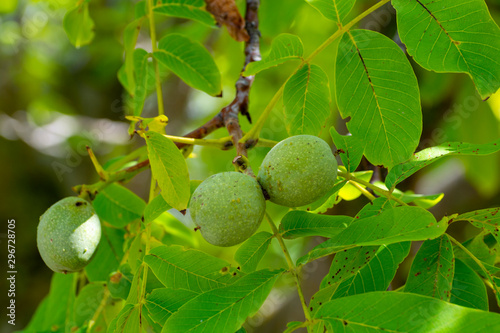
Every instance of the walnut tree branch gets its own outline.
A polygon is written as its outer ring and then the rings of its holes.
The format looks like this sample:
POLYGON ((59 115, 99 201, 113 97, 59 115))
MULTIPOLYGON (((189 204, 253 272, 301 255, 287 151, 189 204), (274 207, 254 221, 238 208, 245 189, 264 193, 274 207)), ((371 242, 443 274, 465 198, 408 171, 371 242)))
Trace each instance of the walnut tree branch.
MULTIPOLYGON (((251 123, 251 118, 248 110, 250 89, 254 80, 254 76, 243 76, 241 73, 236 85, 236 95, 233 101, 227 106, 221 110, 225 125, 229 133, 236 148, 238 155, 247 157, 247 149, 254 146, 256 142, 247 142, 241 143, 239 142, 243 135, 238 118, 239 113, 246 116, 251 123)), ((246 14, 245 14, 246 28, 250 37, 249 41, 245 45, 245 59, 242 74, 248 64, 261 59, 260 50, 260 33, 258 29, 258 14, 259 0, 246 0, 246 14)))
MULTIPOLYGON (((184 137, 199 139, 203 138, 219 128, 226 127, 231 137, 233 144, 236 148, 238 156, 243 156, 247 157, 247 149, 256 145, 257 140, 253 140, 242 143, 239 142, 243 135, 238 118, 239 113, 246 116, 250 123, 252 121, 248 110, 250 89, 254 80, 254 76, 250 76, 246 77, 241 74, 235 85, 236 89, 236 95, 233 101, 225 107, 210 120, 198 128, 184 135, 184 137)), ((258 29, 258 11, 260 0, 246 0, 245 26, 250 38, 245 44, 245 59, 242 74, 248 64, 261 59, 260 50, 260 33, 258 29)), ((92 200, 97 193, 112 182, 125 181, 130 179, 138 173, 146 169, 149 165, 149 159, 141 160, 136 165, 112 174, 109 179, 103 180, 91 185, 78 185, 73 188, 74 191, 92 200)), ((185 143, 175 142, 176 146, 180 149, 189 145, 185 143)), ((253 175, 252 169, 248 166, 245 170, 246 173, 253 175)))

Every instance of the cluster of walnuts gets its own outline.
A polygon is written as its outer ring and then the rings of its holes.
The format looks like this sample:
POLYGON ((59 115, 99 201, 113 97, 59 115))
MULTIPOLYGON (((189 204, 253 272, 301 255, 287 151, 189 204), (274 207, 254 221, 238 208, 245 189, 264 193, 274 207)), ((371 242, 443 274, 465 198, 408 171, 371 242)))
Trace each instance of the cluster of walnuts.
MULTIPOLYGON (((238 244, 246 240, 258 229, 266 210, 266 198, 274 203, 288 207, 299 207, 313 202, 328 192, 334 185, 337 175, 337 162, 328 144, 318 137, 307 135, 299 135, 283 140, 270 150, 259 169, 257 179, 238 172, 226 172, 213 175, 200 184, 193 194, 190 203, 190 211, 194 222, 206 241, 214 245, 226 247, 238 244)), ((37 244, 42 258, 49 268, 57 272, 67 273, 80 270, 89 263, 98 246, 101 235, 101 227, 99 219, 90 203, 78 197, 67 197, 52 205, 41 217, 37 232, 37 244)))
POLYGON ((210 243, 219 246, 232 246, 240 243, 249 238, 258 228, 265 213, 265 193, 271 202, 288 207, 297 207, 309 204, 323 196, 334 186, 337 175, 337 162, 328 144, 318 137, 307 135, 298 135, 283 140, 270 150, 259 169, 257 179, 239 172, 226 172, 213 175, 200 184, 193 194, 190 205, 191 215, 195 223, 205 239, 210 243))

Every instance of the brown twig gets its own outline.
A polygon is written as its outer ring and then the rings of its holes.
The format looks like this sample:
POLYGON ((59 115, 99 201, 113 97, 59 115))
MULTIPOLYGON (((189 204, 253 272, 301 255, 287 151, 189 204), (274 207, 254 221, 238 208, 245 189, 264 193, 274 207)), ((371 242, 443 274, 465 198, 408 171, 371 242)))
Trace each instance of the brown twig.
MULTIPOLYGON (((226 127, 232 139, 233 144, 236 148, 238 156, 243 156, 247 157, 247 149, 253 147, 257 142, 253 140, 252 142, 238 143, 243 135, 239 122, 238 115, 240 113, 246 116, 250 123, 251 119, 248 109, 250 88, 254 80, 254 76, 250 76, 246 77, 241 74, 235 85, 236 89, 236 95, 233 101, 225 107, 209 121, 196 129, 184 135, 185 137, 201 139, 219 128, 226 127)), ((242 71, 243 72, 248 64, 261 59, 260 50, 260 33, 258 29, 258 8, 261 0, 247 0, 245 17, 246 29, 250 37, 249 41, 245 45, 245 62, 242 71)), ((135 165, 118 172, 106 181, 101 181, 92 185, 80 185, 73 188, 76 193, 89 192, 93 197, 101 189, 113 182, 127 180, 150 165, 148 158, 135 165)), ((246 174, 254 175, 252 170, 249 165, 245 170, 246 174)), ((190 145, 183 143, 175 143, 179 149, 190 145)))
MULTIPOLYGON (((250 123, 252 121, 248 110, 250 89, 254 80, 254 76, 243 76, 241 73, 236 85, 236 95, 233 101, 227 106, 221 110, 225 125, 232 138, 233 144, 236 148, 238 155, 247 157, 247 149, 255 145, 256 142, 249 142, 241 143, 239 142, 243 135, 238 118, 239 113, 246 116, 250 123)), ((246 13, 245 15, 246 27, 251 39, 245 44, 245 62, 242 71, 243 72, 248 64, 261 59, 259 43, 260 39, 260 33, 258 29, 258 14, 259 0, 246 0, 246 13)), ((253 173, 249 167, 247 172, 253 173)))
MULTIPOLYGON (((246 150, 254 146, 256 142, 237 143, 243 135, 239 124, 238 113, 245 115, 251 124, 251 118, 248 110, 250 89, 255 77, 253 76, 246 77, 241 74, 235 85, 236 89, 236 95, 233 101, 225 107, 207 123, 185 135, 185 137, 196 138, 201 139, 217 129, 225 126, 231 136, 238 155, 247 156, 246 150)), ((245 15, 246 29, 250 37, 249 41, 245 44, 245 62, 242 71, 243 72, 248 64, 261 59, 260 50, 260 33, 258 29, 258 14, 259 0, 246 0, 246 13, 245 15)), ((182 148, 187 144, 180 143, 176 143, 177 147, 182 148)))

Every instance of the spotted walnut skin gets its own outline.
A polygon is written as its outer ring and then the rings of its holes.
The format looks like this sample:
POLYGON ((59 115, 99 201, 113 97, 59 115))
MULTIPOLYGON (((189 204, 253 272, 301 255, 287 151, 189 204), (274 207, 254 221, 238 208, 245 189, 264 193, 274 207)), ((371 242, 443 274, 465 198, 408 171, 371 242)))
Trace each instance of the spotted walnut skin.
POLYGON ((241 243, 250 237, 258 228, 264 216, 266 204, 262 189, 255 179, 247 175, 236 172, 224 172, 212 176, 203 181, 194 192, 191 199, 190 210, 193 220, 206 241, 216 246, 227 247, 241 243))
POLYGON ((270 198, 271 202, 288 207, 297 207, 309 204, 323 196, 334 186, 337 175, 337 162, 328 144, 323 140, 317 137, 309 135, 298 135, 286 139, 280 142, 269 151, 259 169, 257 179, 270 198))
POLYGON ((99 219, 90 203, 80 198, 74 197, 67 197, 54 204, 40 217, 40 221, 37 230, 37 244, 41 257, 49 268, 56 272, 65 273, 78 271, 85 267, 91 260, 98 246, 101 236, 101 227, 99 219))

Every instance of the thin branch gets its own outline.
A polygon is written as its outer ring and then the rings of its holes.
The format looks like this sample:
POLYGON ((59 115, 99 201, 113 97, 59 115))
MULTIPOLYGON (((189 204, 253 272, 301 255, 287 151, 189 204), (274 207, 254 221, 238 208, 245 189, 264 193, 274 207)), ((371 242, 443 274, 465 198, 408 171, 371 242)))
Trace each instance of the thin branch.
MULTIPOLYGON (((250 140, 247 142, 239 143, 243 133, 239 124, 238 113, 244 114, 251 123, 251 118, 248 112, 249 96, 250 89, 254 80, 254 76, 245 77, 241 75, 236 83, 236 95, 233 101, 229 105, 225 107, 210 120, 198 128, 183 136, 187 138, 202 139, 219 128, 226 127, 231 137, 233 144, 236 148, 238 155, 247 157, 247 149, 256 145, 257 140, 250 140)), ((247 31, 250 35, 250 39, 245 45, 245 60, 242 73, 249 63, 261 60, 260 49, 260 33, 258 29, 258 16, 259 0, 246 0, 246 13, 245 18, 247 31)), ((72 189, 82 197, 92 200, 98 192, 113 182, 124 181, 129 180, 138 173, 146 169, 149 165, 149 160, 146 159, 131 167, 109 174, 107 179, 90 185, 77 185, 72 189)), ((191 145, 185 142, 175 142, 176 146, 180 149, 191 145)), ((265 146, 272 146, 274 142, 266 140, 265 146)), ((247 174, 253 175, 253 172, 249 166, 246 170, 247 174)))
MULTIPOLYGON (((294 263, 284 242, 282 237, 272 219, 266 210, 265 217, 268 222, 275 237, 278 241, 283 252, 286 260, 289 267, 289 271, 294 278, 297 288, 298 295, 304 312, 305 317, 307 322, 312 322, 311 314, 307 306, 301 287, 299 275, 297 271, 297 268, 294 263)), ((307 327, 308 332, 311 330, 307 327)))
MULTIPOLYGON (((233 101, 227 106, 221 110, 225 125, 232 139, 238 155, 247 157, 247 149, 254 146, 257 141, 247 142, 239 142, 243 136, 243 133, 239 124, 239 113, 246 116, 251 123, 251 118, 248 110, 250 89, 254 80, 254 76, 243 76, 241 73, 236 85, 236 95, 233 101)), ((245 45, 245 61, 242 70, 242 74, 248 64, 261 59, 260 50, 260 33, 258 29, 258 16, 259 0, 246 0, 246 13, 245 15, 246 29, 250 37, 249 41, 245 45)), ((245 171, 248 174, 253 175, 250 165, 245 171)))

